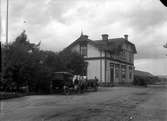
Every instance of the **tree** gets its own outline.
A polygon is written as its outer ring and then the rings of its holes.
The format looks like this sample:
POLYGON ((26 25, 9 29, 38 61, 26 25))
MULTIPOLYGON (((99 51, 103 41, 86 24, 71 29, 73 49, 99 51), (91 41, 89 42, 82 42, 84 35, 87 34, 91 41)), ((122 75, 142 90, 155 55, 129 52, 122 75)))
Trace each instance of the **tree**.
POLYGON ((2 49, 3 57, 3 73, 2 71, 4 88, 9 90, 11 84, 15 84, 16 86, 16 90, 19 90, 20 87, 30 84, 30 80, 31 81, 35 82, 37 79, 36 74, 40 70, 36 70, 41 67, 40 66, 39 61, 40 63, 40 52, 39 48, 40 44, 37 44, 31 43, 27 40, 27 36, 25 33, 25 31, 23 31, 16 39, 14 42, 7 44, 9 45, 4 45, 2 49))
POLYGON ((63 63, 58 53, 57 53, 50 51, 41 51, 41 52, 43 56, 43 64, 49 68, 51 68, 49 69, 53 72, 58 71, 63 71, 65 68, 63 63))
POLYGON ((167 48, 167 43, 162 47, 167 48))
POLYGON ((166 0, 160 0, 163 5, 167 7, 167 3, 166 0))
MULTIPOLYGON (((167 43, 164 45, 162 46, 165 48, 167 48, 167 43)), ((167 56, 167 55, 166 54, 166 56, 167 56)))
POLYGON ((69 71, 75 74, 84 75, 85 75, 86 71, 86 67, 87 65, 85 61, 84 60, 84 59, 79 53, 65 50, 59 53, 59 54, 62 61, 63 63, 64 61, 64 66, 66 71, 69 71))
POLYGON ((3 88, 2 90, 13 91, 20 91, 20 88, 24 87, 28 87, 28 90, 32 92, 48 92, 49 90, 50 85, 50 81, 52 77, 52 73, 58 71, 68 71, 73 73, 76 74, 84 75, 85 74, 86 66, 84 59, 81 55, 75 52, 67 51, 63 51, 59 53, 51 52, 53 51, 48 51, 40 50, 40 43, 36 44, 30 42, 30 41, 26 39, 28 38, 24 30, 16 39, 14 42, 2 46, 2 51, 3 55, 2 58, 3 62, 2 65, 3 69, 2 71, 3 79, 0 83, 1 84, 3 88))

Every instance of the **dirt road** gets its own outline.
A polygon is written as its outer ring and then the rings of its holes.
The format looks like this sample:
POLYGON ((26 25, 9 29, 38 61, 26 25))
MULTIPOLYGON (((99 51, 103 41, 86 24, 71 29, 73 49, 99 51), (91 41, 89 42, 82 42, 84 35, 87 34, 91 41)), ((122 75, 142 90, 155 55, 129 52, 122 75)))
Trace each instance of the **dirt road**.
POLYGON ((2 106, 1 107, 0 121, 167 121, 167 88, 164 86, 157 85, 159 86, 151 86, 147 88, 135 87, 122 87, 104 88, 100 88, 98 92, 91 92, 79 95, 72 95, 68 96, 58 95, 28 96, 20 98, 13 99, 1 101, 2 106))

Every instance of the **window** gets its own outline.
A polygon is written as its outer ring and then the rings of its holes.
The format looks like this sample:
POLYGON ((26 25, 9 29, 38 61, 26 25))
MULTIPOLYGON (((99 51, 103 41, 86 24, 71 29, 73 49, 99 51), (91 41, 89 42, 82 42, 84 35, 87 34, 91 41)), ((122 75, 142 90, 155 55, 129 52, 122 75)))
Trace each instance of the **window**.
POLYGON ((114 64, 112 63, 110 63, 110 68, 114 68, 114 64))
POLYGON ((121 61, 122 60, 126 60, 126 50, 123 49, 120 54, 121 61))
POLYGON ((129 67, 129 79, 132 79, 132 67, 129 67))
POLYGON ((129 56, 129 62, 131 62, 132 64, 133 60, 133 55, 130 51, 129 56))
POLYGON ((116 64, 115 67, 115 77, 118 78, 119 78, 119 64, 116 64))
POLYGON ((122 56, 125 57, 126 55, 126 51, 124 49, 122 52, 122 56))
POLYGON ((132 62, 131 52, 130 54, 129 52, 129 62, 132 62))
POLYGON ((87 76, 87 72, 88 62, 86 62, 84 63, 83 76, 87 76))
POLYGON ((126 65, 122 65, 121 67, 122 79, 125 79, 126 77, 126 65))
POLYGON ((87 56, 87 44, 84 44, 80 45, 80 54, 83 56, 87 56))
POLYGON ((114 54, 110 52, 111 53, 109 53, 111 58, 115 58, 115 55, 114 54))

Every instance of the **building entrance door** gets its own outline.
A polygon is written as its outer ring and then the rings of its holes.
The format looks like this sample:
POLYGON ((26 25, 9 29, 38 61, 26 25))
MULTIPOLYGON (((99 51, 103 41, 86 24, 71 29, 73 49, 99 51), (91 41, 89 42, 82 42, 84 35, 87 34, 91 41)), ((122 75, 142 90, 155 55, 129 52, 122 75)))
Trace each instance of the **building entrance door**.
POLYGON ((113 85, 114 79, 114 64, 110 63, 110 83, 112 83, 113 85))

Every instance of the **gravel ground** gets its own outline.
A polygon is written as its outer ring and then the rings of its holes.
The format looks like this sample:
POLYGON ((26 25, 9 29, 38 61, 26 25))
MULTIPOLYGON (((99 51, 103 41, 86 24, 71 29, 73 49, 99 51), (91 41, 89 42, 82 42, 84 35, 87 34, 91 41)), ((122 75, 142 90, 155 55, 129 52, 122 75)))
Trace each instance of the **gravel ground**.
POLYGON ((136 87, 120 87, 104 88, 100 88, 98 92, 88 92, 83 94, 66 96, 62 95, 51 95, 29 96, 1 101, 0 121, 167 121, 167 87, 159 85, 157 86, 149 86, 148 88, 136 87))

